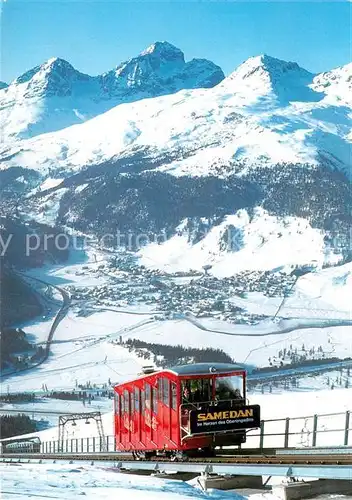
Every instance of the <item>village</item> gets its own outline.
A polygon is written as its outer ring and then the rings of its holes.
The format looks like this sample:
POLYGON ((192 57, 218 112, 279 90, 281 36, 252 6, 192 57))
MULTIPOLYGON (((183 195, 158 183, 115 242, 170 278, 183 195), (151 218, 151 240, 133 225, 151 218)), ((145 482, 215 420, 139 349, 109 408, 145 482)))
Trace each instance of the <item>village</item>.
POLYGON ((80 315, 88 315, 98 307, 112 307, 123 308, 139 305, 147 306, 151 312, 157 313, 159 319, 168 319, 174 315, 190 312, 197 317, 211 317, 239 324, 254 324, 264 319, 264 315, 250 313, 234 303, 236 298, 246 299, 246 294, 253 292, 261 293, 266 297, 285 299, 289 295, 296 280, 295 276, 279 272, 275 273, 259 271, 252 271, 242 272, 227 278, 219 278, 212 276, 208 268, 201 272, 191 270, 187 272, 169 273, 148 269, 137 264, 127 256, 126 258, 110 259, 107 263, 91 266, 87 265, 82 267, 78 274, 83 275, 106 278, 106 283, 100 285, 88 286, 71 285, 65 288, 71 295, 72 303, 78 307, 80 315))

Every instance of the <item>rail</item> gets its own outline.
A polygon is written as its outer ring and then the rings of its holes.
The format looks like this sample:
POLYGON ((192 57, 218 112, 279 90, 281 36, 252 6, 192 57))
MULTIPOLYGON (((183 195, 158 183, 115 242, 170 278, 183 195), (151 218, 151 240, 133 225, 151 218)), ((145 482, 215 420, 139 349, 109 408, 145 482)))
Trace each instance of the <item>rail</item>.
POLYGON ((161 458, 153 460, 131 460, 130 456, 119 453, 71 454, 60 453, 44 454, 17 454, 10 456, 0 456, 0 462, 7 463, 58 463, 56 462, 71 464, 76 463, 94 465, 104 464, 122 472, 126 470, 157 472, 192 472, 200 474, 218 474, 241 475, 290 477, 351 480, 352 476, 352 454, 343 457, 334 455, 316 456, 307 454, 300 456, 295 455, 279 456, 273 455, 269 456, 261 455, 234 457, 218 457, 210 459, 190 459, 186 462, 176 462, 161 458))

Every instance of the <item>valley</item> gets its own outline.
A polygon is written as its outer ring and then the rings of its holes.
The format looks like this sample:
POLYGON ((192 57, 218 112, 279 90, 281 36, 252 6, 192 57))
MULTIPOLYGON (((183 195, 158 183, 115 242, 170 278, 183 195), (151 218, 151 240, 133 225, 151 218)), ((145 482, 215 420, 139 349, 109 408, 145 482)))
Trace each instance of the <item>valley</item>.
POLYGON ((350 142, 351 136, 350 65, 315 75, 296 64, 264 55, 249 58, 226 77, 215 63, 199 58, 186 63, 182 51, 166 42, 156 42, 136 57, 97 77, 87 76, 62 59, 54 58, 25 73, 0 91, 0 108, 5 118, 0 156, 2 262, 7 273, 20 272, 35 297, 46 293, 55 299, 42 316, 12 317, 11 327, 22 328, 31 344, 49 354, 33 367, 27 352, 18 353, 27 370, 9 375, 7 365, 2 382, 9 392, 35 391, 71 391, 78 385, 118 383, 137 373, 146 362, 157 366, 215 358, 243 364, 252 376, 251 391, 265 393, 322 388, 349 387, 351 354, 351 235, 350 142), (59 292, 70 301, 62 304, 59 292))
POLYGON ((352 119, 351 2, 140 2, 102 1, 27 2, 0 0, 2 59, 0 69, 0 442, 1 496, 4 500, 33 498, 155 500, 275 500, 352 498, 352 321, 352 119))
MULTIPOLYGON (((72 390, 76 384, 101 383, 110 379, 121 381, 130 376, 146 363, 155 363, 158 367, 179 360, 206 359, 207 350, 219 349, 219 353, 207 354, 214 357, 226 355, 235 362, 244 364, 250 372, 255 368, 268 367, 272 370, 295 367, 299 377, 299 367, 308 372, 323 373, 336 368, 336 361, 351 359, 352 348, 350 332, 352 324, 348 301, 343 300, 350 286, 350 264, 300 276, 291 276, 279 273, 251 272, 220 279, 204 273, 184 273, 166 274, 150 271, 133 263, 132 254, 119 253, 115 256, 92 249, 82 262, 35 270, 29 273, 42 281, 54 284, 69 294, 71 302, 69 309, 56 328, 51 341, 49 359, 42 365, 26 373, 4 377, 3 383, 13 392, 26 388, 30 391, 40 391, 43 379, 50 390, 72 390), (195 358, 194 348, 202 349, 195 358), (334 304, 340 295, 339 308, 334 304)), ((38 344, 45 342, 53 320, 49 318, 44 321, 34 321, 25 327, 26 332, 38 344)), ((270 375, 265 373, 261 385, 267 385, 270 375)), ((286 373, 288 378, 292 377, 291 371, 286 373)))

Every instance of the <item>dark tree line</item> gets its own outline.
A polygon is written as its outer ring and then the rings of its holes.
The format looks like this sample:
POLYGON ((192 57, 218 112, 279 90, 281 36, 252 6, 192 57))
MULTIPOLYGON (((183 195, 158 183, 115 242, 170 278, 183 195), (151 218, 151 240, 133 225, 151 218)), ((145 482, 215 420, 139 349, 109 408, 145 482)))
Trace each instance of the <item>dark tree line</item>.
POLYGON ((10 269, 0 265, 0 327, 9 326, 15 323, 21 322, 37 316, 42 313, 42 307, 37 295, 32 290, 23 280, 10 269))
POLYGON ((9 365, 16 365, 18 361, 18 357, 13 353, 30 350, 33 346, 27 341, 26 335, 24 331, 20 329, 8 328, 2 328, 0 331, 0 365, 2 369, 9 365))
POLYGON ((53 399, 72 400, 83 400, 91 398, 91 396, 89 393, 88 395, 86 391, 71 392, 65 391, 52 391, 45 396, 53 399))
MULTIPOLYGON (((1 195, 2 190, 1 181, 4 176, 0 174, 0 209, 2 214, 9 214, 0 216, 0 235, 2 243, 0 262, 0 326, 8 326, 28 320, 42 314, 43 309, 38 295, 21 277, 15 270, 42 266, 45 262, 58 263, 66 260, 69 254, 69 250, 59 246, 55 240, 62 231, 58 228, 53 228, 33 221, 25 224, 20 219, 16 203, 19 203, 17 194, 12 207, 10 201, 2 202, 1 195)), ((63 245, 62 240, 59 245, 63 245)))
MULTIPOLYGON (((214 176, 196 178, 174 176, 158 172, 146 172, 124 175, 117 174, 112 178, 101 169, 100 176, 91 181, 82 193, 77 193, 74 186, 61 199, 59 222, 65 224, 70 223, 81 229, 88 227, 98 235, 119 230, 124 233, 147 234, 150 238, 164 230, 168 237, 175 234, 176 228, 184 218, 198 218, 203 217, 220 222, 224 216, 241 208, 255 205, 261 197, 256 186, 239 178, 221 179, 214 176), (75 220, 69 220, 72 214, 75 220)), ((203 228, 198 227, 200 234, 203 228)))
MULTIPOLYGON (((227 215, 234 213, 244 207, 252 218, 255 206, 261 206, 271 214, 279 216, 295 216, 307 219, 313 227, 317 227, 326 230, 326 245, 339 247, 346 260, 350 259, 349 230, 352 220, 351 212, 352 198, 349 181, 343 173, 334 170, 328 165, 323 163, 317 167, 287 163, 268 166, 258 165, 240 176, 230 173, 224 177, 212 175, 201 177, 176 176, 154 170, 160 158, 149 158, 146 151, 144 156, 138 153, 131 157, 93 166, 65 180, 65 185, 68 189, 61 200, 58 222, 71 225, 83 231, 89 230, 99 236, 105 233, 115 234, 117 230, 134 235, 144 233, 151 239, 164 230, 168 238, 175 234, 181 221, 188 219, 194 243, 205 236, 205 230, 219 223, 227 215), (83 192, 77 192, 75 188, 83 183, 88 184, 83 192), (204 227, 204 219, 208 220, 204 227)), ((242 165, 232 165, 230 171, 241 172, 242 165)), ((169 159, 163 158, 164 164, 169 159)))
POLYGON ((13 403, 26 402, 30 402, 35 401, 36 397, 34 393, 10 393, 8 394, 1 394, 0 397, 0 401, 5 402, 13 403))
POLYGON ((310 359, 302 358, 301 360, 284 365, 283 363, 279 366, 272 366, 262 367, 254 369, 252 373, 263 373, 268 372, 279 371, 283 372, 290 369, 308 366, 316 366, 328 364, 336 362, 346 361, 350 361, 352 358, 348 357, 343 359, 335 357, 328 357, 330 358, 310 359))
POLYGON ((14 436, 19 435, 35 432, 37 429, 36 422, 32 420, 27 416, 23 414, 19 414, 14 416, 10 415, 0 415, 0 436, 2 439, 14 436))
POLYGON ((20 329, 8 328, 0 328, 0 365, 1 369, 11 368, 12 369, 20 369, 25 368, 36 362, 42 358, 45 352, 43 346, 39 345, 39 346, 29 343, 24 331, 20 329))
POLYGON ((202 349, 194 348, 188 348, 181 345, 173 346, 154 343, 149 343, 136 339, 128 339, 124 345, 131 351, 135 351, 139 356, 149 360, 153 358, 154 364, 164 367, 168 366, 192 363, 209 363, 213 362, 234 363, 233 359, 223 351, 219 349, 207 348, 202 349), (160 361, 160 357, 164 358, 160 361))

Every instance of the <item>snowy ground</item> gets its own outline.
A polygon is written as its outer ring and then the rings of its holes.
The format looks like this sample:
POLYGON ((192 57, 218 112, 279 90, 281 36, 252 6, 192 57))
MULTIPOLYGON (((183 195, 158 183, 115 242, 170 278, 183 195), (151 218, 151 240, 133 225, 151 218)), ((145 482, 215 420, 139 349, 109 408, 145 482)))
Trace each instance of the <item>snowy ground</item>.
MULTIPOLYGON (((205 492, 195 486, 196 480, 187 482, 134 475, 124 475, 111 468, 102 467, 65 465, 55 464, 51 465, 17 464, 0 464, 1 482, 1 499, 6 500, 27 500, 33 498, 39 498, 73 500, 80 496, 86 499, 103 500, 118 498, 125 500, 184 500, 188 499, 217 500, 278 500, 276 496, 269 492, 251 494, 249 490, 239 493, 232 491, 209 490, 205 492)), ((327 495, 316 498, 321 500, 337 498, 336 495, 327 495)), ((338 495, 341 500, 351 500, 352 497, 338 495)))
MULTIPOLYGON (((55 334, 55 341, 61 341, 52 345, 50 358, 46 363, 28 372, 14 376, 4 381, 6 387, 10 392, 40 390, 44 381, 49 390, 74 388, 75 384, 96 383, 107 383, 109 379, 118 382, 134 377, 147 362, 120 345, 112 344, 111 340, 134 338, 149 342, 190 347, 216 347, 224 350, 238 362, 250 365, 268 366, 270 358, 277 357, 280 350, 292 346, 302 352, 302 345, 307 349, 322 346, 327 357, 349 357, 352 352, 352 344, 351 327, 341 327, 297 330, 287 333, 268 334, 264 336, 256 336, 278 325, 265 325, 264 330, 252 329, 250 334, 248 327, 229 325, 223 322, 203 320, 199 324, 206 324, 207 328, 224 328, 224 333, 205 331, 192 323, 185 320, 154 321, 150 318, 136 315, 117 313, 107 311, 92 315, 87 318, 77 317, 71 312, 60 324, 55 334)), ((40 324, 28 328, 28 332, 34 335, 40 328, 40 324)))
POLYGON ((123 475, 113 470, 101 467, 56 465, 49 465, 14 464, 8 465, 0 464, 0 469, 2 478, 1 491, 3 500, 27 500, 31 498, 54 498, 66 500, 74 500, 79 496, 93 500, 120 498, 124 500, 181 500, 203 498, 209 497, 214 500, 226 499, 233 500, 238 500, 245 498, 235 493, 226 493, 215 490, 205 495, 202 491, 184 482, 132 475, 123 475))

